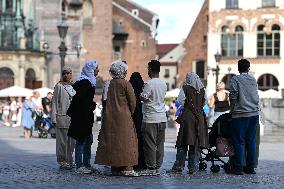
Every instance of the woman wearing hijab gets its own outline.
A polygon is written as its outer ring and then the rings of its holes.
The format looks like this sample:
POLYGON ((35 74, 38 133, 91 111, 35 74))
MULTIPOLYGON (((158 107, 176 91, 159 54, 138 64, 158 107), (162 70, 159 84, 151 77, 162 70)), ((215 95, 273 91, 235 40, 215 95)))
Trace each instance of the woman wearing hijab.
POLYGON ((141 94, 143 90, 144 82, 139 72, 133 72, 131 76, 129 81, 133 87, 136 98, 136 107, 133 115, 133 119, 136 130, 138 141, 138 150, 139 154, 138 159, 138 165, 133 168, 137 169, 144 169, 146 168, 143 150, 143 139, 141 131, 142 119, 143 121, 142 104, 140 98, 140 94, 141 94))
POLYGON ((184 167, 187 154, 188 152, 188 164, 189 174, 193 174, 197 171, 199 163, 200 151, 200 147, 208 147, 208 132, 207 127, 204 120, 203 108, 205 101, 205 91, 204 86, 200 79, 198 75, 194 73, 187 73, 185 81, 177 99, 179 104, 184 106, 183 114, 177 139, 176 146, 177 149, 176 160, 170 172, 182 172, 184 167))
POLYGON ((67 114, 67 111, 70 105, 72 98, 76 93, 72 86, 72 68, 65 66, 62 71, 61 80, 55 85, 54 90, 52 101, 51 120, 53 125, 56 129, 56 151, 57 161, 61 169, 72 169, 73 163, 73 159, 72 155, 74 150, 75 142, 73 139, 67 136, 69 125, 70 127, 70 118, 67 114))
POLYGON ((132 116, 135 110, 136 102, 135 94, 131 84, 127 81, 125 79, 127 72, 127 65, 121 61, 116 61, 111 66, 109 71, 112 78, 109 84, 106 95, 105 108, 103 112, 103 123, 98 138, 98 145, 95 162, 97 164, 111 166, 112 175, 131 176, 139 176, 133 169, 133 166, 138 164, 137 136, 136 135, 132 116))
POLYGON ((97 62, 93 60, 89 60, 84 65, 80 76, 78 80, 72 85, 76 93, 73 98, 67 113, 71 118, 71 123, 68 132, 68 136, 69 136, 76 140, 75 151, 75 156, 76 172, 84 174, 92 173, 93 169, 90 164, 91 152, 91 146, 93 142, 92 127, 93 127, 94 117, 93 111, 95 110, 96 104, 93 100, 95 93, 96 77, 99 71, 97 62))

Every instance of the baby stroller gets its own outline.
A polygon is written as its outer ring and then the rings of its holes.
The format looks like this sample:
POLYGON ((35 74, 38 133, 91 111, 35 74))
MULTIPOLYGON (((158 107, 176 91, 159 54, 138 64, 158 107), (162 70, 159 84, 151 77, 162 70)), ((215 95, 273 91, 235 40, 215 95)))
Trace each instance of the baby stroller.
MULTIPOLYGON (((223 163, 222 167, 223 167, 225 171, 231 169, 231 165, 220 158, 224 156, 219 156, 216 149, 216 144, 217 146, 216 140, 221 137, 226 139, 230 139, 230 127, 232 120, 231 114, 229 112, 218 117, 216 121, 215 121, 210 129, 209 136, 209 142, 210 148, 205 148, 201 150, 201 157, 199 161, 199 170, 206 170, 207 166, 207 162, 211 162, 212 166, 211 164, 210 170, 214 173, 218 173, 220 170, 220 165, 214 163, 219 162, 223 163)), ((226 156, 227 157, 230 155, 226 156)))
POLYGON ((56 138, 56 135, 55 130, 52 125, 50 116, 45 114, 41 111, 37 111, 36 114, 35 122, 35 126, 38 131, 38 137, 41 138, 47 138, 48 136, 48 134, 50 134, 52 138, 56 138))

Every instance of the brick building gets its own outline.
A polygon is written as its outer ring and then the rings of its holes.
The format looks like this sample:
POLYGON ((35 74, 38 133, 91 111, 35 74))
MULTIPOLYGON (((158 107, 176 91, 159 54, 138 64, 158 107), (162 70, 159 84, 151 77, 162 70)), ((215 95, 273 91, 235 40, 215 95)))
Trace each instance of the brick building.
POLYGON ((197 73, 202 80, 206 83, 207 77, 206 71, 207 55, 207 42, 208 22, 208 18, 209 2, 210 1, 206 0, 205 1, 192 27, 190 32, 185 40, 183 45, 185 49, 185 54, 183 58, 178 66, 178 73, 177 82, 179 86, 183 81, 184 81, 186 73, 189 72, 193 72, 197 73))

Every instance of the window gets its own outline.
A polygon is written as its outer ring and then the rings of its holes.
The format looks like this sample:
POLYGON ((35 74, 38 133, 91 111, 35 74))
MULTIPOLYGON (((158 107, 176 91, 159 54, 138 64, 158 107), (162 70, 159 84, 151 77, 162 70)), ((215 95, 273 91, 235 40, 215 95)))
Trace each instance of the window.
POLYGON ((275 7, 275 0, 262 0, 262 7, 275 7))
POLYGON ((2 7, 3 9, 2 3, 3 5, 2 0, 0 0, 0 12, 1 14, 3 12, 2 7))
POLYGON ((280 54, 280 27, 276 24, 272 26, 271 31, 269 34, 265 33, 265 26, 263 25, 259 25, 257 29, 257 55, 260 56, 279 56, 280 54))
POLYGON ((0 20, 0 26, 1 24, 0 33, 0 48, 11 49, 16 48, 16 37, 17 33, 16 29, 17 29, 14 24, 14 19, 10 17, 6 17, 5 19, 0 20))
POLYGON ((120 52, 120 46, 114 46, 114 51, 116 52, 120 52))
POLYGON ((243 30, 242 26, 236 26, 234 33, 232 34, 229 33, 229 29, 227 26, 223 26, 222 29, 221 44, 222 52, 222 56, 227 57, 236 57, 243 56, 243 30))
POLYGON ((13 1, 11 0, 6 0, 6 12, 11 13, 12 13, 13 7, 13 1))
POLYGON ((84 24, 92 24, 93 12, 93 6, 92 1, 88 0, 86 1, 84 1, 83 8, 83 20, 84 24))
POLYGON ((196 73, 202 80, 205 76, 205 62, 203 61, 199 61, 197 62, 196 63, 196 73))
POLYGON ((133 15, 138 17, 139 15, 139 10, 137 9, 132 9, 132 13, 133 15))
POLYGON ((226 0, 226 8, 229 9, 233 9, 238 8, 238 0, 226 0))
POLYGON ((169 69, 165 69, 165 75, 164 76, 165 78, 169 78, 170 76, 170 70, 169 69))
POLYGON ((260 90, 264 91, 269 89, 273 89, 278 91, 278 89, 279 83, 277 79, 274 75, 270 74, 264 74, 260 76, 257 81, 259 89, 260 90))

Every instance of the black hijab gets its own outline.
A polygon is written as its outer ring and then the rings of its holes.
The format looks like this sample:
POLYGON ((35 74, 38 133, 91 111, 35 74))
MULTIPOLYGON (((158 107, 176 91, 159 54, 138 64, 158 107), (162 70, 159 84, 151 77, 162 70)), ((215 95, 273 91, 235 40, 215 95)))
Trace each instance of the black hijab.
POLYGON ((139 72, 133 72, 131 76, 129 81, 131 84, 134 90, 134 91, 136 98, 139 98, 141 93, 142 93, 143 88, 144 84, 144 81, 143 81, 141 76, 139 72))

